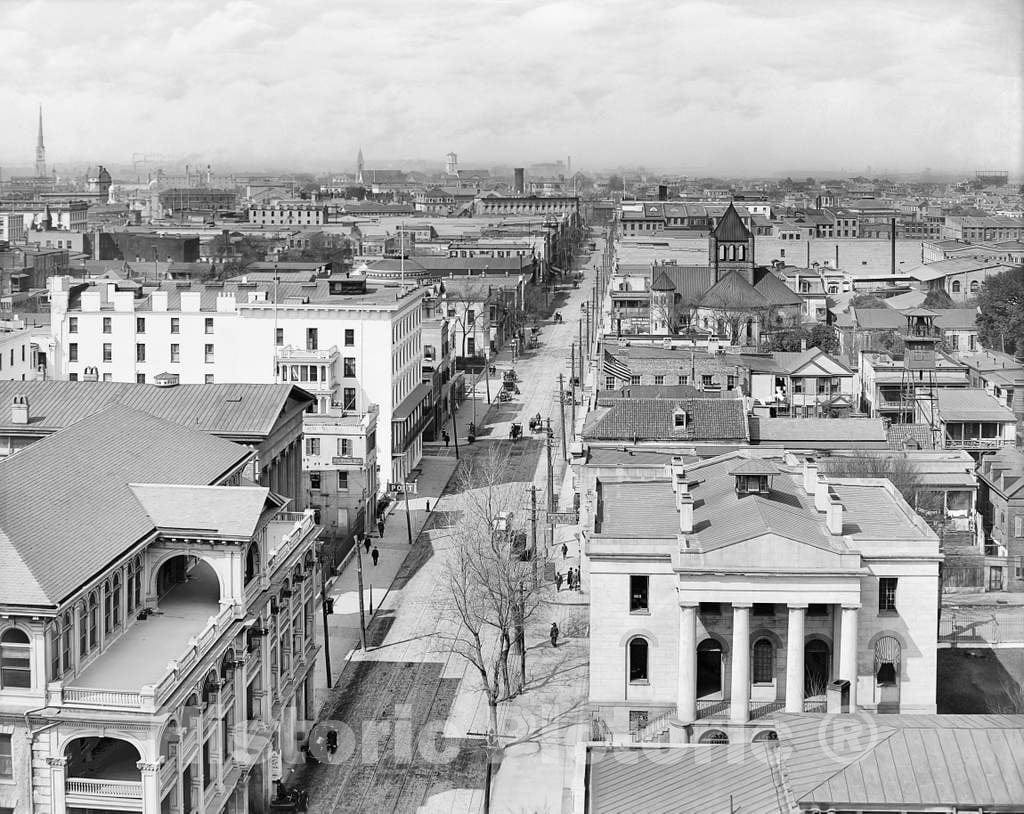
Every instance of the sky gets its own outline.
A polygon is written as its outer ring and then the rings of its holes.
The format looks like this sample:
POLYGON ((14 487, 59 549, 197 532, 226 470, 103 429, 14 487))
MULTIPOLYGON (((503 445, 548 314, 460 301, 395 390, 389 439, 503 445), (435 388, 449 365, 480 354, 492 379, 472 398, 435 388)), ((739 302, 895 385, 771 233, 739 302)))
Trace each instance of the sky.
POLYGON ((43 106, 47 159, 52 164, 131 164, 134 153, 208 161, 218 168, 288 167, 297 170, 352 170, 361 145, 368 166, 400 168, 401 159, 442 160, 454 150, 462 166, 522 165, 571 157, 574 168, 644 167, 691 174, 768 175, 797 170, 939 172, 994 168, 1020 175, 1024 158, 1024 3, 1019 0, 853 0, 844 3, 796 0, 588 0, 561 2, 506 0, 381 0, 367 3, 260 0, 129 2, 118 0, 0 0, 0 52, 8 81, 0 84, 0 166, 32 165, 39 105, 43 106))

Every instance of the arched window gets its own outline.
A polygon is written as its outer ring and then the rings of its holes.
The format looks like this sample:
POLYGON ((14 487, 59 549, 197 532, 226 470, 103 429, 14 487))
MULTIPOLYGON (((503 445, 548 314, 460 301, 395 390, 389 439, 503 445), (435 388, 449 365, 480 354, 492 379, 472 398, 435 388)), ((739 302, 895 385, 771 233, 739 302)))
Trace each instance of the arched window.
POLYGON ((755 642, 753 649, 753 683, 771 683, 775 677, 774 662, 774 646, 768 638, 762 638, 755 642))
POLYGON ((253 543, 246 552, 246 560, 244 582, 247 586, 259 572, 260 567, 259 560, 259 552, 257 544, 253 543))
POLYGON ((763 730, 755 735, 752 740, 754 742, 765 742, 778 741, 778 735, 776 731, 772 730, 763 730))
POLYGON ((961 282, 957 280, 954 280, 951 285, 952 293, 961 293, 961 282))
POLYGON ((16 628, 8 628, 0 637, 0 688, 31 688, 30 640, 25 632, 16 628))
POLYGON ((134 579, 134 592, 136 607, 141 606, 142 602, 142 576, 143 564, 142 557, 140 556, 135 559, 134 579))
POLYGON ((975 280, 971 281, 969 287, 970 293, 978 293, 980 286, 979 281, 975 280))
POLYGON ((97 593, 94 591, 89 595, 88 602, 88 626, 89 646, 90 650, 98 645, 98 623, 99 605, 97 593))
POLYGON ((718 246, 718 260, 726 260, 726 246, 723 244, 718 246))
POLYGON ((745 260, 745 251, 746 247, 742 245, 737 247, 737 259, 743 261, 741 260, 745 260))
POLYGON ((78 624, 79 646, 79 653, 80 657, 86 656, 89 650, 88 641, 88 613, 87 604, 83 601, 78 608, 78 624))
POLYGON ((648 642, 642 637, 635 637, 628 642, 628 658, 629 678, 630 682, 645 682, 649 680, 649 671, 648 667, 649 647, 648 642))
POLYGON ((898 673, 902 657, 902 648, 899 640, 892 636, 882 636, 875 644, 875 651, 874 655, 876 682, 879 687, 896 685, 898 681, 898 673))
POLYGON ((704 744, 721 745, 725 745, 729 743, 729 740, 727 734, 721 730, 713 729, 714 730, 709 730, 699 737, 699 743, 704 744))
POLYGON ((112 582, 113 601, 112 605, 113 625, 115 629, 121 626, 121 579, 120 572, 115 572, 112 582))
POLYGON ((135 593, 135 574, 136 562, 133 560, 128 563, 126 573, 126 589, 127 593, 126 604, 126 609, 129 614, 134 610, 136 604, 135 593))
POLYGON ((735 245, 730 244, 728 247, 728 258, 731 262, 736 259, 736 249, 735 245))
POLYGON ((60 649, 62 673, 72 669, 73 665, 72 640, 74 631, 73 622, 73 616, 69 613, 65 613, 62 619, 61 628, 60 649))
POLYGON ((103 586, 104 596, 104 634, 110 634, 113 629, 113 622, 112 607, 113 597, 110 582, 106 581, 103 586))

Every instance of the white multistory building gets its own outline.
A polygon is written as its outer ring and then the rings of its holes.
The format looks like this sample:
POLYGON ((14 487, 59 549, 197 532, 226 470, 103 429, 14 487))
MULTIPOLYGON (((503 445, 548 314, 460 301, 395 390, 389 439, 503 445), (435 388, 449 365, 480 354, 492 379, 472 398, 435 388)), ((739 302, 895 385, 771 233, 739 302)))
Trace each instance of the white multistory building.
POLYGON ((293 383, 317 397, 316 414, 366 414, 374 404, 379 408, 376 431, 378 476, 367 481, 382 484, 404 480, 422 456, 422 430, 429 418, 430 386, 422 384, 421 292, 408 286, 371 283, 358 273, 304 283, 238 282, 192 287, 171 283, 143 291, 119 290, 115 282, 80 284, 65 278, 51 278, 51 341, 47 352, 48 376, 59 379, 140 382, 176 381, 180 383, 293 383))

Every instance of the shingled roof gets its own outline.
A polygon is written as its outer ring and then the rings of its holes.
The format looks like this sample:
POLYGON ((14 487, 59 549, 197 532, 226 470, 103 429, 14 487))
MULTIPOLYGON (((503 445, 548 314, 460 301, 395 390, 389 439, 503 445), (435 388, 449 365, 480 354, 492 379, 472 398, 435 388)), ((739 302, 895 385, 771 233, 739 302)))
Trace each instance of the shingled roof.
POLYGON ((747 228, 731 201, 712 234, 718 241, 746 241, 752 238, 751 232, 747 228))
POLYGON ((39 606, 55 606, 77 587, 156 530, 155 523, 132 491, 130 484, 177 484, 206 486, 218 483, 254 454, 246 447, 118 405, 98 411, 68 428, 30 446, 0 463, 0 598, 6 603, 39 606))
POLYGON ((620 400, 595 409, 588 418, 583 437, 589 440, 642 441, 745 441, 747 437, 747 423, 743 403, 740 399, 706 398, 635 398, 620 400), (679 409, 686 412, 685 426, 676 427, 674 416, 679 409))
POLYGON ((764 309, 769 305, 768 300, 753 287, 738 273, 733 271, 724 276, 700 298, 700 307, 723 309, 764 309))

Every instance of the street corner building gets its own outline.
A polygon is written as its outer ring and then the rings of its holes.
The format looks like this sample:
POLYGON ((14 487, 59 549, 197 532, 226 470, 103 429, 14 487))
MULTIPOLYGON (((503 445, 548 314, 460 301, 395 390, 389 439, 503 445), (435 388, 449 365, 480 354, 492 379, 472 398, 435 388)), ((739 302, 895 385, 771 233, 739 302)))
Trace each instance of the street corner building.
POLYGON ((692 464, 679 455, 663 466, 599 468, 582 505, 586 563, 594 596, 604 599, 591 605, 590 699, 596 731, 615 737, 685 743, 739 743, 772 736, 778 714, 879 712, 927 714, 936 712, 936 656, 940 553, 938 538, 887 479, 825 477, 814 462, 785 452, 740 450, 692 464))
POLYGON ((55 814, 100 811, 174 812, 219 811, 238 813, 265 810, 282 756, 305 737, 303 722, 312 719, 315 592, 319 583, 313 511, 288 512, 289 499, 249 479, 255 449, 119 404, 112 404, 33 443, 0 462, 0 773, 0 809, 22 814, 55 814))

